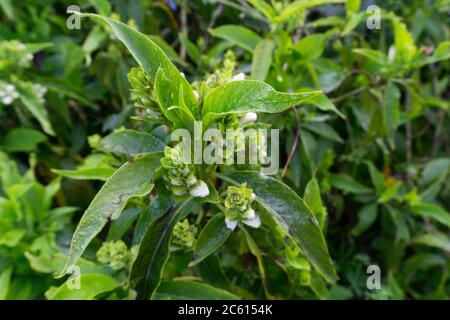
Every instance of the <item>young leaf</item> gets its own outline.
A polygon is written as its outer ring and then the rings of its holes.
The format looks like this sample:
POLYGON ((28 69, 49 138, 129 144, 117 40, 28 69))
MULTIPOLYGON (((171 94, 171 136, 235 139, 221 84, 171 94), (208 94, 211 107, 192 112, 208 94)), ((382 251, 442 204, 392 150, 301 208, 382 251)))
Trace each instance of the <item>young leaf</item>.
POLYGON ((272 63, 272 55, 275 48, 275 43, 270 40, 262 40, 256 47, 253 56, 251 74, 252 78, 256 80, 263 81, 266 79, 272 63))
POLYGON ((225 224, 224 215, 220 213, 211 218, 202 230, 195 244, 194 249, 194 256, 190 266, 194 266, 206 258, 211 254, 215 252, 228 238, 232 232, 225 224))
POLYGON ((169 257, 169 248, 172 230, 175 224, 186 216, 189 212, 192 199, 188 199, 180 205, 168 213, 162 216, 149 225, 143 237, 139 246, 139 252, 137 257, 132 266, 130 274, 130 281, 136 289, 138 293, 138 299, 149 299, 153 297, 155 291, 158 287, 161 280, 163 269, 169 257))
POLYGON ((152 179, 156 170, 160 167, 160 163, 161 153, 153 153, 138 158, 132 161, 129 161, 116 171, 105 183, 92 201, 88 208, 81 219, 74 233, 71 244, 68 258, 65 266, 59 276, 63 276, 67 271, 68 267, 75 264, 82 254, 90 242, 103 228, 109 219, 113 220, 119 217, 129 198, 143 196, 149 193, 153 186, 152 179))
POLYGON ((104 151, 119 155, 131 156, 144 153, 163 151, 165 145, 162 141, 148 133, 127 129, 114 132, 102 139, 99 144, 99 148, 104 151))
POLYGON ((284 233, 292 237, 313 266, 324 276, 327 281, 333 282, 338 278, 332 263, 325 240, 321 232, 319 224, 316 218, 300 197, 285 184, 273 178, 267 176, 263 176, 256 172, 237 172, 224 176, 219 176, 236 185, 247 182, 247 187, 252 189, 256 196, 256 201, 268 211, 284 233))
POLYGON ((222 289, 215 288, 207 284, 193 280, 179 279, 174 279, 176 280, 162 282, 155 295, 155 299, 174 300, 238 300, 239 297, 222 289))
POLYGON ((227 40, 251 52, 253 52, 258 44, 262 39, 255 33, 249 29, 241 26, 233 25, 225 25, 212 29, 207 30, 214 36, 222 39, 227 40))

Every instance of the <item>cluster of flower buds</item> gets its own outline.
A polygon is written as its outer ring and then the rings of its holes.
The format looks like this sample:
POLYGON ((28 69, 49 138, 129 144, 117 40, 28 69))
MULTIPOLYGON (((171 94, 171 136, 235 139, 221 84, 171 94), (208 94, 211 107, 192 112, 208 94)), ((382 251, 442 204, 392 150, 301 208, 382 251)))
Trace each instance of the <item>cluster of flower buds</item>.
POLYGON ((128 74, 128 79, 131 86, 131 99, 133 100, 136 107, 143 108, 145 109, 146 114, 155 119, 161 119, 161 114, 153 88, 153 84, 149 76, 142 67, 134 67, 128 74))
POLYGON ((128 249, 126 244, 123 241, 119 240, 118 241, 104 242, 101 247, 96 254, 97 260, 102 263, 109 264, 113 270, 119 270, 124 268, 128 268, 129 265, 132 260, 132 253, 128 249))
POLYGON ((44 101, 44 97, 47 91, 47 89, 46 87, 41 85, 42 84, 33 84, 33 87, 34 91, 41 102, 42 102, 44 101))
POLYGON ((195 241, 195 234, 197 230, 197 229, 194 225, 190 225, 188 219, 184 219, 184 220, 179 222, 174 226, 173 233, 173 244, 179 247, 186 248, 191 248, 193 245, 195 241))
POLYGON ((260 227, 261 223, 259 216, 255 212, 251 206, 251 205, 255 198, 255 195, 252 190, 246 187, 246 182, 239 187, 233 186, 229 186, 227 190, 227 195, 224 201, 225 211, 225 220, 226 224, 229 229, 234 230, 239 222, 242 222, 247 225, 251 227, 256 228, 260 227))
POLYGON ((204 181, 197 179, 195 168, 192 164, 189 164, 189 160, 185 159, 182 144, 179 144, 173 148, 167 146, 164 151, 164 156, 161 160, 162 166, 164 168, 165 172, 164 178, 170 186, 174 195, 179 196, 190 195, 194 197, 206 197, 210 193, 207 185, 204 181))
POLYGON ((6 83, 0 83, 0 96, 1 102, 5 105, 10 105, 13 101, 19 97, 19 95, 14 85, 6 83))
POLYGON ((10 41, 3 41, 0 45, 0 57, 2 60, 6 60, 10 63, 6 66, 17 67, 15 66, 24 67, 28 67, 33 59, 34 58, 33 54, 26 49, 26 45, 16 40, 10 41))

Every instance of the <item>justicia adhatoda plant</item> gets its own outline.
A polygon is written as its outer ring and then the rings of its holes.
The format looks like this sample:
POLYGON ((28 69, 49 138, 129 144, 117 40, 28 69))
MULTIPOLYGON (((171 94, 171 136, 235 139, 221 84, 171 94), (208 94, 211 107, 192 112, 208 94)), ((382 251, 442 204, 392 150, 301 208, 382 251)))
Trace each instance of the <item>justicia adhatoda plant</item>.
MULTIPOLYGON (((114 150, 129 159, 108 178, 85 212, 74 233, 67 262, 59 276, 65 275, 70 267, 75 265, 89 244, 110 220, 118 219, 130 200, 135 198, 150 199, 150 206, 159 201, 152 212, 150 220, 143 224, 143 232, 134 236, 139 247, 137 255, 131 265, 127 288, 135 290, 138 298, 146 299, 155 297, 161 282, 165 265, 169 257, 172 237, 182 246, 193 249, 190 267, 196 266, 220 248, 239 224, 238 235, 247 240, 250 250, 261 262, 263 258, 251 237, 252 229, 257 228, 279 239, 284 239, 295 247, 296 256, 305 259, 310 266, 328 282, 333 283, 337 278, 318 220, 310 209, 298 195, 280 180, 261 174, 258 166, 193 164, 185 159, 181 142, 165 146, 159 139, 147 132, 130 130, 121 130, 100 141, 99 145, 105 144, 105 139, 117 141, 114 150), (199 230, 198 235, 193 233, 194 228, 199 230)), ((242 74, 234 75, 229 62, 225 64, 224 73, 218 71, 206 81, 190 84, 155 43, 143 34, 116 20, 92 14, 83 14, 107 23, 112 29, 116 37, 124 43, 140 66, 128 74, 132 89, 132 97, 142 117, 156 125, 163 125, 170 130, 182 128, 192 132, 195 121, 202 121, 203 130, 213 127, 222 131, 232 127, 241 131, 244 127, 264 125, 256 122, 258 113, 279 113, 296 106, 309 99, 322 95, 320 91, 304 91, 300 93, 280 93, 264 82, 246 79, 242 74)), ((246 144, 245 139, 238 133, 234 138, 238 141, 235 152, 246 144)), ((261 275, 266 272, 260 263, 261 275)), ((267 143, 262 136, 257 141, 267 143)), ((272 295, 267 288, 267 298, 272 295)), ((232 59, 228 53, 227 59, 232 59)))

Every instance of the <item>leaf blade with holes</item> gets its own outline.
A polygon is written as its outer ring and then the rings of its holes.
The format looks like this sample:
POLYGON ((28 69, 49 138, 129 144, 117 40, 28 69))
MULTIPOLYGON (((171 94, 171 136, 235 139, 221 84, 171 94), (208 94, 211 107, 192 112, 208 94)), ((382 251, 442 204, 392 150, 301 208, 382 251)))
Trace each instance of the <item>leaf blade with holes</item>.
POLYGON ((332 263, 325 240, 320 230, 319 224, 314 215, 299 196, 287 186, 283 183, 273 178, 261 175, 257 172, 251 172, 238 172, 219 177, 221 177, 230 182, 237 185, 241 183, 247 182, 247 187, 252 189, 256 196, 256 201, 266 209, 285 234, 290 235, 296 242, 305 255, 314 267, 324 276, 326 280, 332 283, 338 278, 332 263))
POLYGON ((117 219, 125 206, 128 200, 133 197, 143 196, 149 193, 153 187, 152 180, 155 172, 160 166, 161 153, 153 153, 137 158, 136 160, 127 162, 114 173, 105 183, 95 197, 83 215, 74 233, 71 244, 68 258, 65 266, 60 275, 61 276, 67 272, 68 267, 75 264, 90 242, 103 228, 109 219, 117 219))

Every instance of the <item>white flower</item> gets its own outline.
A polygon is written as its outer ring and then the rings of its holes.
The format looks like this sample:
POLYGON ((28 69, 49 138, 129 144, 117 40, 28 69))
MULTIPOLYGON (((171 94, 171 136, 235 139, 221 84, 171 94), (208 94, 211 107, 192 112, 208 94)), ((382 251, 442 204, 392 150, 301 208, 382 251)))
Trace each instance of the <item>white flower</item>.
POLYGON ((34 57, 33 54, 29 53, 30 54, 27 54, 26 58, 28 58, 26 59, 30 61, 33 60, 34 57))
POLYGON ((15 86, 11 84, 7 84, 5 87, 5 89, 7 93, 11 93, 15 92, 15 86))
POLYGON ((244 73, 240 73, 232 77, 231 81, 240 81, 245 80, 245 75, 244 73))
POLYGON ((7 105, 11 104, 13 100, 14 100, 12 96, 5 96, 7 97, 3 97, 2 102, 3 104, 7 105))
POLYGON ((230 220, 229 218, 225 218, 225 222, 228 229, 233 230, 236 228, 238 221, 236 220, 230 220))
POLYGON ((18 47, 19 49, 23 50, 27 47, 22 43, 19 43, 18 47))
POLYGON ((199 93, 195 90, 193 90, 194 95, 197 101, 200 99, 199 93))
POLYGON ((240 120, 240 124, 243 125, 247 124, 248 123, 255 122, 257 119, 257 114, 253 112, 247 112, 240 120))
POLYGON ((208 196, 210 192, 209 191, 207 184, 203 181, 200 180, 198 186, 191 190, 190 191, 191 196, 196 197, 204 197, 208 196))
POLYGON ((182 72, 180 72, 181 76, 184 78, 185 78, 185 74, 182 72))
POLYGON ((260 219, 258 215, 254 215, 254 217, 250 219, 244 219, 242 222, 249 226, 253 228, 259 228, 261 226, 261 222, 260 219))

